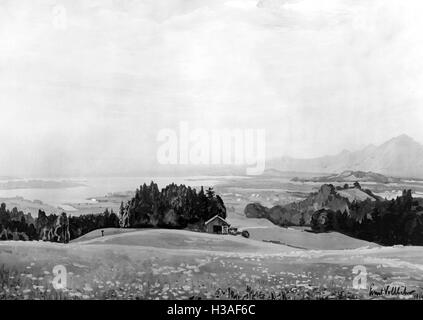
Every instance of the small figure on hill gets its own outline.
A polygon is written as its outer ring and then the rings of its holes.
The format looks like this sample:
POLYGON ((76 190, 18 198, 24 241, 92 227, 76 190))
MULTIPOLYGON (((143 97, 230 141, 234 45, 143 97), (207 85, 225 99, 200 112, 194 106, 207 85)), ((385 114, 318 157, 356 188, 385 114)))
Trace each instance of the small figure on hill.
POLYGON ((102 236, 103 238, 104 234, 104 230, 101 230, 102 236))
POLYGON ((305 224, 305 220, 304 215, 302 212, 301 217, 299 221, 299 225, 301 226, 304 226, 305 224))

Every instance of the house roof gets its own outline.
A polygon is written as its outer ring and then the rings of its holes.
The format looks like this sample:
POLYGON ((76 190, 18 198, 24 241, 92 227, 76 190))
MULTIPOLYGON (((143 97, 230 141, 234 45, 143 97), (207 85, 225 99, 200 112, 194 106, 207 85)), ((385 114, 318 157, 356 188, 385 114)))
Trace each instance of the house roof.
POLYGON ((207 225, 208 224, 217 218, 221 220, 229 226, 230 224, 224 219, 218 215, 216 215, 204 223, 207 225))

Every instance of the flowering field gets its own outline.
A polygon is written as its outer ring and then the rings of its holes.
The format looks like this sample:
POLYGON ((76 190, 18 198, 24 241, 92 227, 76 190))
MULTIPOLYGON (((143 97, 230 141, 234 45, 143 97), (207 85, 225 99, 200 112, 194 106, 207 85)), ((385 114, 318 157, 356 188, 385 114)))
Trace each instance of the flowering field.
POLYGON ((0 299, 233 299, 335 299, 420 298, 419 288, 423 283, 423 266, 419 264, 423 257, 419 248, 367 248, 352 250, 317 251, 295 250, 283 246, 228 236, 216 236, 166 230, 158 232, 142 231, 65 245, 41 242, 0 242, 0 299), (413 294, 369 296, 369 289, 353 289, 353 280, 356 275, 352 271, 355 265, 365 265, 368 285, 377 288, 400 280, 408 291, 416 290, 413 294), (63 265, 65 272, 65 288, 55 288, 57 273, 53 269, 63 265), (166 239, 174 244, 165 246, 166 239), (136 244, 137 237, 141 245, 136 244), (184 248, 180 243, 187 243, 184 248), (209 249, 212 243, 214 250, 209 249))

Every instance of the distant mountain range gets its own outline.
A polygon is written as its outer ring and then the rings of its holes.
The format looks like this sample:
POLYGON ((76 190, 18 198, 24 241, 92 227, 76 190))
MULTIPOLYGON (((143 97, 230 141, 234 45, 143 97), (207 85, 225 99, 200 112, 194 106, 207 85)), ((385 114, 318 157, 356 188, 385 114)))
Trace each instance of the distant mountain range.
POLYGON ((296 177, 290 180, 292 181, 301 182, 317 182, 321 183, 336 182, 340 183, 355 182, 372 182, 385 184, 388 183, 396 183, 401 182, 401 178, 388 177, 379 173, 358 171, 354 171, 348 170, 350 171, 345 171, 339 174, 335 174, 324 176, 315 177, 307 178, 296 177))
POLYGON ((336 155, 309 159, 297 159, 289 157, 285 157, 277 159, 268 160, 266 163, 266 169, 274 169, 282 171, 288 171, 322 173, 340 173, 346 171, 364 171, 377 173, 395 177, 410 178, 423 178, 423 146, 407 135, 401 135, 390 140, 378 146, 370 145, 358 151, 353 152, 345 150, 336 155))

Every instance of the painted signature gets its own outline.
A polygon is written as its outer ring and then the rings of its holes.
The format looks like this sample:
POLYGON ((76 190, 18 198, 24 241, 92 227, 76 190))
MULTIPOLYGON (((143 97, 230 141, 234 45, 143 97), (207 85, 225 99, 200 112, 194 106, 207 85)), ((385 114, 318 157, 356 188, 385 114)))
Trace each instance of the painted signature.
POLYGON ((415 297, 418 296, 416 295, 421 296, 421 292, 420 294, 415 290, 408 290, 405 284, 400 282, 393 282, 393 283, 382 286, 379 287, 372 283, 369 288, 369 296, 411 296, 415 297))

